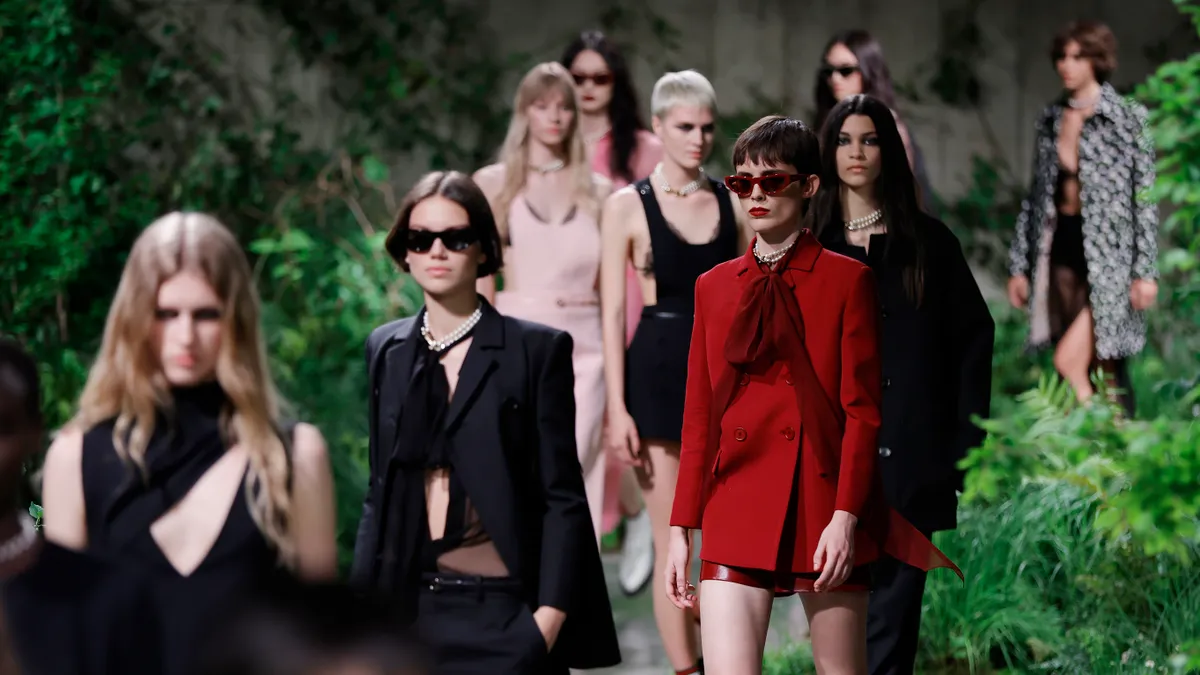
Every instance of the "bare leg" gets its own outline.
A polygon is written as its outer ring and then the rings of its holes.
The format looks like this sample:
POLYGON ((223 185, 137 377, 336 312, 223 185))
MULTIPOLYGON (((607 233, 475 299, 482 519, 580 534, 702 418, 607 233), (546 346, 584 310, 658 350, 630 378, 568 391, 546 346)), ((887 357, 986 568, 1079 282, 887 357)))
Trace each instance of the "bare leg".
POLYGON ((801 594, 810 625, 814 661, 818 675, 867 675, 866 642, 866 622, 869 594, 865 592, 834 592, 801 594))
POLYGON ((1095 392, 1089 379, 1090 369, 1094 355, 1094 341, 1091 309, 1085 306, 1074 319, 1056 346, 1053 358, 1055 368, 1072 386, 1080 402, 1090 399, 1095 392))
POLYGON ((706 580, 701 583, 702 636, 705 647, 705 671, 707 675, 755 675, 762 672, 763 655, 773 600, 773 591, 724 581, 706 580))
MULTIPOLYGON (((663 579, 668 558, 669 526, 679 465, 679 444, 660 441, 646 441, 643 445, 643 454, 649 465, 638 470, 638 477, 651 521, 655 554, 653 579, 663 579)), ((674 669, 681 670, 693 667, 698 659, 697 632, 692 614, 674 606, 663 592, 653 592, 652 597, 655 617, 666 655, 674 669)))
POLYGON ((640 493, 637 476, 632 467, 623 466, 620 474, 619 485, 619 503, 622 516, 635 516, 645 507, 640 493))

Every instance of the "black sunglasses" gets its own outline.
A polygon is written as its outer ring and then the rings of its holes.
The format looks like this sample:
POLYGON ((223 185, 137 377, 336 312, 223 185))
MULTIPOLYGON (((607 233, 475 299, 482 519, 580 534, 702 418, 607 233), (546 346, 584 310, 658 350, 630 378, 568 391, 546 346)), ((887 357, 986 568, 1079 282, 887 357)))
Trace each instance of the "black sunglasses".
POLYGON ((834 66, 826 63, 820 70, 820 75, 822 79, 828 79, 836 72, 844 78, 848 78, 856 72, 860 72, 860 67, 856 65, 852 65, 834 66))
POLYGON ((439 231, 409 229, 407 234, 406 247, 408 251, 415 253, 425 253, 431 250, 435 241, 440 239, 447 250, 454 252, 463 252, 473 244, 479 241, 479 237, 470 225, 439 231))

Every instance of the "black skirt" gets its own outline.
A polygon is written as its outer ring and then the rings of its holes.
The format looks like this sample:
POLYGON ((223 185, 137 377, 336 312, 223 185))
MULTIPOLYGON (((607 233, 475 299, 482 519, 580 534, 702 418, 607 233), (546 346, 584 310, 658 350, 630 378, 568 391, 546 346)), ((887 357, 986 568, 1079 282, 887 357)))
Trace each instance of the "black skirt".
POLYGON ((626 356, 625 398, 627 410, 633 418, 642 439, 680 443, 690 344, 694 318, 692 305, 680 303, 676 305, 646 306, 626 356))

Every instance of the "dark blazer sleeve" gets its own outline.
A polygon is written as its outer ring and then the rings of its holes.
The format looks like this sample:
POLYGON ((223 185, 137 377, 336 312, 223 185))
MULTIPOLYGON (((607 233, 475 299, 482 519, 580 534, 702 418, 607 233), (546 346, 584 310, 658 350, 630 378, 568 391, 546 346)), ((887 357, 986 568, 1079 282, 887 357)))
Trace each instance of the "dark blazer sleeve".
POLYGON ((538 605, 551 606, 569 613, 572 598, 577 596, 585 544, 592 543, 594 536, 576 445, 575 432, 574 372, 572 359, 573 343, 570 334, 557 331, 550 340, 535 386, 535 398, 541 487, 543 491, 546 508, 543 518, 538 605))
POLYGON ((376 458, 377 430, 375 408, 378 397, 375 392, 372 364, 378 347, 377 331, 367 338, 365 346, 365 363, 368 385, 368 423, 369 445, 368 449, 369 473, 355 545, 354 556, 349 580, 352 585, 362 586, 368 584, 376 546, 374 534, 376 530, 376 521, 373 485, 377 476, 376 458))
POLYGON ((986 433, 971 420, 974 415, 986 419, 990 414, 992 363, 995 329, 994 320, 963 254, 961 246, 956 237, 946 229, 944 245, 940 247, 946 253, 941 257, 949 266, 949 286, 951 293, 949 312, 952 338, 951 342, 957 349, 956 360, 958 383, 956 426, 951 459, 954 465, 955 488, 962 490, 963 472, 956 467, 969 450, 982 444, 986 433))

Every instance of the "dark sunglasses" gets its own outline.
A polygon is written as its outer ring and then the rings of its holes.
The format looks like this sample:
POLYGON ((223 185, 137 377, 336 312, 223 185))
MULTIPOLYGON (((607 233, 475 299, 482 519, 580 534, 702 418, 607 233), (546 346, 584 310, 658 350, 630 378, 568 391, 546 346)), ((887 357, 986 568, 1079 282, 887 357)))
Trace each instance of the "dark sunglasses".
POLYGON ((808 176, 804 174, 771 173, 758 177, 735 175, 725 177, 725 184, 730 191, 741 197, 749 197, 752 193, 755 185, 759 185, 766 195, 775 195, 794 183, 805 180, 808 176))
POLYGON ((576 85, 581 86, 590 80, 597 86, 604 86, 613 82, 613 75, 610 73, 599 73, 593 74, 571 73, 576 85))
POLYGON ((408 251, 415 253, 425 253, 431 250, 435 241, 440 239, 447 250, 455 252, 463 252, 473 244, 479 241, 479 237, 472 227, 468 226, 438 231, 408 229, 406 247, 408 251))
POLYGON ((860 67, 855 65, 836 66, 825 64, 819 71, 822 79, 828 79, 836 72, 844 78, 848 78, 856 72, 860 72, 860 67))

